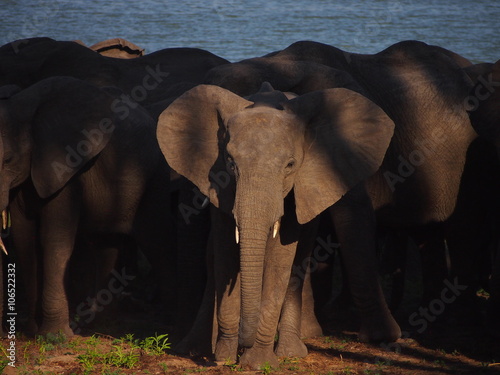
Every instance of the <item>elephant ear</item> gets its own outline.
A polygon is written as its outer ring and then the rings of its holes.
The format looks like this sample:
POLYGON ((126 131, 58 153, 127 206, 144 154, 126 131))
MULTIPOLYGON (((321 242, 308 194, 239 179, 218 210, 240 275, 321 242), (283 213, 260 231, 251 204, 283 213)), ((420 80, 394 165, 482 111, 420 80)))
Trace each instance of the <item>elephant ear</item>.
POLYGON ((21 89, 19 86, 11 84, 7 84, 9 85, 0 86, 0 100, 3 99, 7 99, 21 91, 21 89))
POLYGON ((303 163, 296 175, 294 187, 297 217, 300 223, 306 223, 337 201, 349 190, 376 172, 381 165, 394 131, 394 123, 381 108, 360 94, 344 88, 335 88, 310 93, 289 101, 286 105, 287 109, 292 111, 306 123, 305 146, 303 163))
POLYGON ((219 194, 221 189, 227 187, 229 183, 230 175, 226 170, 226 161, 224 157, 225 138, 227 121, 233 114, 253 104, 253 103, 225 89, 211 85, 199 85, 183 94, 173 102, 163 111, 158 120, 157 135, 160 147, 170 167, 180 174, 186 177, 198 187, 202 194, 206 195, 215 206, 231 212, 232 206, 231 202, 223 202, 225 195, 219 194))
POLYGON ((102 151, 109 141, 115 128, 114 115, 112 111, 112 97, 93 85, 83 81, 67 77, 55 77, 44 80, 21 92, 19 100, 21 104, 30 105, 35 99, 38 104, 30 120, 31 124, 33 143, 31 169, 31 177, 36 190, 40 197, 46 198, 58 191, 79 171, 86 167, 90 161, 102 151))

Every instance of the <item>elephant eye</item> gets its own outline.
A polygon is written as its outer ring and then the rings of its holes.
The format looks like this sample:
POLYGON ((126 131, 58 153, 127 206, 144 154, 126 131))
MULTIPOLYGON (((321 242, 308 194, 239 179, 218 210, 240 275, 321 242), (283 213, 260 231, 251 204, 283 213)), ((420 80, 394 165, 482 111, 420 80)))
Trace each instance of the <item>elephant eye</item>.
POLYGON ((296 163, 295 159, 290 159, 285 168, 285 171, 288 173, 290 173, 293 169, 294 168, 296 163))
POLYGON ((13 160, 13 156, 11 154, 10 156, 6 156, 4 160, 4 165, 6 165, 10 164, 13 160))

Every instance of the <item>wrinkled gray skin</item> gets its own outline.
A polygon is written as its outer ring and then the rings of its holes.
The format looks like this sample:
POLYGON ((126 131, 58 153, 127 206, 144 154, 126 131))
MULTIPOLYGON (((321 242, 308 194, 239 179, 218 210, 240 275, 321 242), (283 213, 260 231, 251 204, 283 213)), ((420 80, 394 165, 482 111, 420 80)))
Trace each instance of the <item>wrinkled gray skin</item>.
MULTIPOLYGON (((5 95, 0 101, 0 156, 3 161, 0 171, 0 210, 9 207, 12 217, 12 243, 15 249, 19 267, 24 276, 29 310, 29 331, 41 334, 62 332, 69 336, 73 334, 70 324, 65 282, 67 267, 77 235, 132 235, 147 255, 161 256, 168 246, 167 229, 169 224, 168 209, 168 167, 161 155, 155 136, 155 122, 139 107, 129 113, 128 117, 120 118, 111 109, 113 95, 86 82, 67 77, 54 77, 42 81, 13 95, 5 95)), ((151 258, 151 262, 160 264, 161 258, 151 258)))
POLYGON ((310 239, 308 224, 320 213, 338 201, 363 199, 363 194, 358 192, 361 183, 378 169, 391 138, 394 124, 380 108, 360 94, 342 88, 320 91, 289 100, 280 92, 271 93, 271 97, 255 97, 252 102, 217 86, 201 85, 187 92, 171 104, 159 117, 157 134, 160 146, 170 166, 193 182, 212 202, 212 255, 214 282, 218 331, 215 350, 216 360, 236 360, 238 345, 246 349, 239 363, 257 368, 266 362, 277 365, 277 358, 273 351, 275 332, 279 329, 278 355, 303 356, 308 352, 300 339, 300 313, 286 307, 285 298, 299 296, 303 280, 290 277, 294 260, 302 261, 310 239))
MULTIPOLYGON (((332 218, 340 241, 351 292, 360 317, 360 340, 396 340, 401 332, 388 310, 379 284, 375 253, 375 213, 378 223, 396 228, 405 228, 445 221, 454 210, 468 146, 476 136, 463 105, 472 83, 460 68, 469 65, 468 61, 449 51, 422 43, 412 41, 399 43, 375 55, 360 55, 348 53, 327 45, 311 42, 299 42, 282 51, 267 56, 215 68, 205 78, 206 83, 218 85, 240 95, 249 95, 256 91, 264 81, 268 81, 277 89, 301 94, 330 87, 347 87, 364 94, 381 107, 395 123, 395 131, 381 167, 364 185, 359 185, 331 208, 332 218)), ((265 189, 248 184, 250 188, 270 194, 274 189, 266 185, 265 189)), ((323 194, 310 194, 308 198, 312 205, 323 194)), ((254 299, 254 311, 259 309, 260 298, 256 292, 254 299)), ((194 147, 183 150, 188 155, 194 155, 194 147)), ((324 179, 322 175, 311 180, 316 184, 324 179)), ((237 334, 233 324, 228 336, 237 334)), ((266 155, 275 148, 268 146, 266 155)), ((203 140, 198 134, 193 133, 193 137, 203 140)), ((294 195, 297 200, 297 191, 294 184, 294 195)), ((215 201, 205 188, 205 194, 215 201)), ((218 315, 219 321, 226 310, 218 315)), ((259 359, 270 357, 255 355, 259 359)), ((266 217, 262 212, 257 217, 266 217)), ((230 351, 234 353, 234 342, 230 351)))
POLYGON ((459 55, 441 48, 414 41, 408 41, 396 44, 377 54, 371 55, 352 54, 328 45, 312 42, 296 42, 286 49, 260 58, 245 60, 239 63, 213 68, 205 78, 205 82, 221 86, 241 95, 248 95, 256 91, 263 81, 268 81, 277 89, 301 94, 330 87, 347 87, 364 94, 382 108, 395 123, 395 133, 381 168, 365 185, 365 209, 361 210, 361 204, 338 206, 331 210, 336 231, 338 233, 351 291, 360 316, 361 326, 359 335, 362 340, 396 340, 400 331, 395 328, 382 296, 376 273, 371 271, 376 262, 360 256, 360 249, 370 248, 375 253, 373 221, 364 218, 369 211, 375 211, 378 224, 395 228, 411 228, 445 221, 454 210, 468 147, 477 135, 471 126, 464 104, 472 84, 471 79, 460 69, 471 64, 459 55))

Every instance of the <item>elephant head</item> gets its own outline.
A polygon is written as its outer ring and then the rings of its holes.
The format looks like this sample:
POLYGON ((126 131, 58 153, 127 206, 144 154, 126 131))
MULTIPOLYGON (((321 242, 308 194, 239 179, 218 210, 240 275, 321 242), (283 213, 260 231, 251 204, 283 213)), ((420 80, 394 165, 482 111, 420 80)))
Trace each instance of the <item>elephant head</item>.
POLYGON ((1 87, 0 92, 7 93, 0 98, 0 155, 2 162, 0 169, 0 211, 9 205, 9 192, 30 178, 40 198, 47 198, 59 191, 78 171, 83 169, 92 159, 102 151, 112 136, 114 129, 114 114, 111 110, 112 96, 88 83, 68 77, 54 77, 42 81, 24 90, 16 90, 14 86, 1 87))
POLYGON ((210 200, 213 205, 234 216, 237 236, 240 244, 241 298, 240 345, 250 348, 254 342, 258 323, 265 250, 268 238, 275 234, 284 211, 283 204, 285 196, 293 189, 297 219, 301 224, 309 221, 337 201, 351 188, 375 172, 381 164, 393 133, 394 124, 380 108, 363 96, 347 89, 339 88, 314 92, 289 100, 280 92, 258 95, 248 100, 218 86, 200 85, 185 93, 170 105, 159 117, 157 132, 160 146, 170 166, 193 182, 210 200))

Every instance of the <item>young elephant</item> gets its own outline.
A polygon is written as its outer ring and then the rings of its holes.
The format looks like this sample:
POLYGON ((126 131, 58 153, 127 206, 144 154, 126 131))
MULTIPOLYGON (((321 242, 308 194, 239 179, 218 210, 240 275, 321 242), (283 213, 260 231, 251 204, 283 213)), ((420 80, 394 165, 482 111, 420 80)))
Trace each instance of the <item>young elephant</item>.
MULTIPOLYGON (((146 253, 159 257, 166 250, 168 217, 168 168, 161 154, 155 135, 155 123, 144 110, 138 107, 126 116, 120 116, 112 111, 115 96, 86 82, 67 77, 54 77, 42 81, 0 101, 0 156, 2 160, 0 171, 0 210, 9 208, 12 216, 12 240, 26 283, 31 332, 45 333, 62 331, 68 336, 72 335, 65 284, 68 261, 72 253, 77 235, 132 234, 146 253), (36 313, 41 306, 41 327, 36 313)), ((159 263, 159 259, 151 259, 153 264, 159 263)))
MULTIPOLYGON (((170 167, 193 182, 215 207, 212 217, 213 257, 213 273, 215 289, 218 331, 215 353, 217 360, 236 359, 238 345, 246 349, 239 362, 257 368, 265 362, 277 364, 273 346, 280 316, 278 352, 290 355, 304 355, 305 348, 300 339, 300 317, 288 316, 283 306, 298 242, 308 229, 303 226, 375 172, 381 164, 393 132, 394 124, 380 108, 360 94, 341 88, 318 91, 289 100, 280 92, 271 93, 266 97, 249 101, 221 87, 202 85, 187 92, 171 104, 159 117, 157 136, 162 150, 170 167)), ((290 285, 290 289, 297 289, 297 285, 290 285)), ((206 299, 213 300, 213 294, 206 299)))

